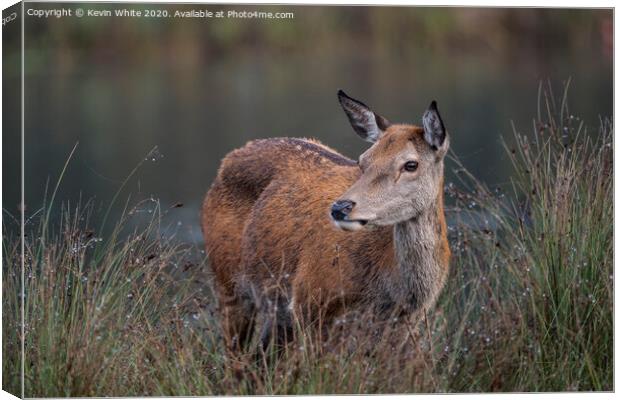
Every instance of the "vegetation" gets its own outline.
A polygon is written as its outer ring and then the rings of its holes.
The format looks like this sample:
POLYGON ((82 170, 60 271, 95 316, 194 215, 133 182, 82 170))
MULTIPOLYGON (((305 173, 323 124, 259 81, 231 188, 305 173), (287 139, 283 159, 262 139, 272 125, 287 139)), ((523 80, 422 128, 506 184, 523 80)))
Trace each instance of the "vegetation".
MULTIPOLYGON (((54 195, 35 225, 33 218, 28 225, 25 246, 25 396, 89 396, 362 393, 613 390, 613 183, 612 125, 602 120, 598 131, 587 133, 579 119, 569 114, 565 100, 556 104, 552 96, 543 95, 532 133, 524 136, 517 131, 505 147, 515 169, 509 189, 489 188, 478 181, 454 160, 461 182, 446 185, 453 257, 450 277, 437 306, 419 321, 399 324, 384 339, 367 347, 373 328, 366 320, 339 321, 331 330, 347 332, 323 344, 312 331, 298 328, 296 341, 270 363, 250 353, 232 356, 223 349, 204 255, 198 249, 176 243, 174 237, 162 236, 161 216, 165 212, 156 201, 148 201, 150 220, 136 229, 134 221, 144 203, 126 211, 112 232, 103 238, 89 226, 93 207, 63 207, 60 225, 51 224, 49 217, 54 195)), ((19 344, 20 286, 20 241, 9 233, 5 215, 3 303, 3 389, 20 394, 19 344)))

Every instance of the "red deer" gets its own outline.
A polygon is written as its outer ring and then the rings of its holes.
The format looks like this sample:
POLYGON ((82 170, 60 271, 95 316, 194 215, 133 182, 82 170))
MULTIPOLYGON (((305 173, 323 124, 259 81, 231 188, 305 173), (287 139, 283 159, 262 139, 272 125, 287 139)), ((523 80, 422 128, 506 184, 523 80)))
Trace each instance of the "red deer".
POLYGON ((391 123, 364 104, 339 91, 338 98, 355 132, 373 145, 355 162, 313 139, 279 138, 255 140, 230 153, 223 159, 216 178, 205 198, 202 210, 202 227, 222 314, 222 326, 228 346, 236 349, 251 338, 257 314, 262 316, 261 342, 263 346, 275 337, 279 342, 292 328, 292 314, 315 320, 320 315, 324 322, 331 321, 347 308, 363 307, 378 315, 410 315, 427 309, 433 305, 445 281, 450 257, 443 203, 443 160, 449 146, 449 140, 434 100, 423 115, 421 126, 391 123))

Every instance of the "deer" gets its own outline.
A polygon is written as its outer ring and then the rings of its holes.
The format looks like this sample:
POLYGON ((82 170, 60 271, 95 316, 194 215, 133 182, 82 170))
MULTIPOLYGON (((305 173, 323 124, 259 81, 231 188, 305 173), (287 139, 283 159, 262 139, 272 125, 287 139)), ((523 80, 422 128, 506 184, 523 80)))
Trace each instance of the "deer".
POLYGON ((367 309, 375 316, 416 315, 432 308, 446 280, 451 255, 443 204, 444 159, 449 147, 449 138, 434 100, 423 114, 422 125, 393 124, 370 109, 367 105, 338 90, 338 100, 354 131, 371 145, 355 162, 314 139, 285 137, 253 140, 226 155, 204 200, 201 213, 201 222, 207 255, 219 304, 223 335, 228 348, 238 350, 246 346, 257 329, 263 348, 272 340, 285 344, 291 334, 294 316, 312 322, 330 323, 347 309, 367 309), (256 329, 259 315, 262 319, 262 328, 256 329))

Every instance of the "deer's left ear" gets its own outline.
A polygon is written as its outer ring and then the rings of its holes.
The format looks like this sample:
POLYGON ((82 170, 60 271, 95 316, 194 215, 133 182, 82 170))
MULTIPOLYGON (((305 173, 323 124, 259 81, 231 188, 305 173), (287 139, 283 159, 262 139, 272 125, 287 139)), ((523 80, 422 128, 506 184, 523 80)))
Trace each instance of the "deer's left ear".
POLYGON ((433 100, 428 108, 425 112, 422 119, 424 131, 424 140, 435 150, 446 150, 448 149, 443 149, 444 145, 448 145, 447 137, 445 127, 438 111, 436 101, 433 100))
POLYGON ((352 98, 343 91, 339 89, 338 98, 340 103, 356 133, 365 140, 373 143, 377 141, 386 129, 390 126, 390 122, 385 118, 373 112, 370 108, 360 101, 352 98))

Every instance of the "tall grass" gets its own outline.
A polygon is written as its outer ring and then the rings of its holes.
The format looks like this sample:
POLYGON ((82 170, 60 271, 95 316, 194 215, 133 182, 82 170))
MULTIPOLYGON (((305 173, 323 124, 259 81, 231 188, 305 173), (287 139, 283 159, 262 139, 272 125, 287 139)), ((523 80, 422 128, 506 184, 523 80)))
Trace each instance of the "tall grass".
MULTIPOLYGON (((555 105, 552 96, 541 95, 541 111, 530 134, 515 132, 505 150, 515 169, 509 189, 486 188, 454 160, 461 182, 445 186, 449 207, 451 246, 454 254, 448 283, 436 307, 419 321, 399 321, 380 342, 373 341, 373 322, 353 314, 339 319, 326 343, 314 331, 297 327, 297 340, 269 363, 255 358, 252 352, 231 355, 224 350, 205 260, 198 250, 162 236, 161 207, 154 201, 151 218, 138 229, 131 228, 132 210, 125 212, 112 232, 101 238, 91 226, 92 206, 62 208, 59 224, 49 224, 46 217, 29 229, 26 239, 25 336, 25 396, 91 396, 358 393, 612 390, 613 362, 613 267, 612 125, 602 120, 597 132, 587 133, 580 120, 570 115, 564 100, 555 105)), ((4 315, 20 315, 19 239, 5 230, 3 241, 4 258, 3 307, 4 315)), ((19 394, 19 321, 5 320, 3 325, 4 389, 19 394)))
POLYGON ((463 180, 470 189, 469 193, 452 192, 459 209, 458 218, 478 221, 478 229, 472 229, 457 223, 453 243, 455 251, 453 277, 439 307, 454 313, 452 321, 460 320, 463 330, 450 334, 454 374, 466 380, 450 379, 446 390, 470 390, 560 391, 569 390, 611 390, 613 373, 613 155, 612 145, 613 131, 610 121, 602 121, 597 132, 588 135, 582 122, 568 112, 565 93, 557 107, 552 97, 544 93, 540 112, 530 135, 514 134, 514 144, 505 146, 514 167, 512 201, 508 201, 502 193, 490 190, 465 173, 463 180))

